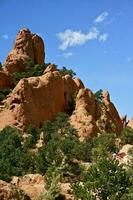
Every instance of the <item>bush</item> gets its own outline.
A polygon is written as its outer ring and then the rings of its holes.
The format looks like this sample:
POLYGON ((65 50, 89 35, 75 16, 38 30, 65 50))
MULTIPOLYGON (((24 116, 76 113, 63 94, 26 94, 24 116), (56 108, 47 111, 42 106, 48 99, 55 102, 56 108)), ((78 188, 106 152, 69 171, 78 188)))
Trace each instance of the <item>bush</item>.
POLYGON ((95 99, 97 101, 100 103, 102 103, 103 99, 103 90, 101 89, 99 90, 98 91, 94 93, 95 99))
POLYGON ((0 89, 0 101, 4 100, 8 94, 12 91, 10 88, 6 88, 4 89, 0 89))
POLYGON ((133 145, 133 129, 129 127, 127 127, 123 129, 121 134, 121 138, 120 136, 123 146, 125 144, 129 144, 133 145))
POLYGON ((108 133, 104 133, 100 135, 101 136, 95 137, 93 138, 93 142, 92 155, 92 160, 95 161, 96 161, 103 158, 112 157, 113 152, 114 153, 117 153, 118 151, 118 147, 116 147, 115 143, 116 139, 116 135, 114 134, 108 133))
POLYGON ((0 179, 7 181, 9 181, 12 176, 21 176, 28 173, 33 173, 36 165, 35 160, 36 156, 31 153, 23 149, 22 140, 23 142, 21 135, 17 129, 9 127, 4 128, 0 133, 0 179))
POLYGON ((26 133, 30 135, 29 136, 26 140, 24 144, 24 148, 34 148, 38 140, 39 140, 41 131, 36 127, 33 125, 29 125, 29 126, 26 132, 28 132, 26 133))
POLYGON ((93 199, 96 200, 97 198, 103 200, 111 199, 120 200, 124 194, 126 194, 128 190, 128 188, 133 186, 133 185, 128 174, 124 168, 116 161, 107 159, 102 159, 97 163, 92 165, 85 175, 82 181, 82 185, 79 181, 71 185, 72 187, 73 193, 75 198, 85 200, 89 199, 93 199))
POLYGON ((26 70, 23 72, 16 72, 12 74, 12 75, 15 80, 15 84, 17 84, 21 79, 31 77, 44 75, 43 74, 44 71, 50 63, 44 64, 39 64, 33 65, 35 64, 31 61, 30 60, 27 64, 26 70))
POLYGON ((66 67, 62 67, 59 71, 62 76, 69 75, 72 77, 73 77, 77 74, 71 69, 67 69, 66 67))

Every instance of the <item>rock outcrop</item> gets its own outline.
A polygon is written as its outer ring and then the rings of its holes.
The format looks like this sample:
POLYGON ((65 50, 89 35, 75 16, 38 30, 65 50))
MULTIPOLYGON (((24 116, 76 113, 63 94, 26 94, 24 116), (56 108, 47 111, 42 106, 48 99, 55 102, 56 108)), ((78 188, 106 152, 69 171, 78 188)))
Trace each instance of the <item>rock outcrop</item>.
POLYGON ((103 113, 102 119, 103 121, 105 126, 105 130, 108 132, 114 132, 118 134, 118 135, 120 134, 123 127, 122 121, 114 105, 110 100, 110 96, 108 91, 104 91, 103 94, 103 104, 104 102, 103 113))
POLYGON ((9 54, 5 62, 4 66, 4 70, 9 73, 20 72, 24 71, 25 69, 28 65, 31 62, 35 64, 43 64, 45 60, 45 53, 43 40, 38 35, 30 33, 29 29, 23 29, 19 31, 19 32, 14 43, 14 47, 13 48, 9 54))
POLYGON ((82 140, 86 137, 91 137, 95 135, 99 132, 99 129, 96 124, 95 116, 96 108, 96 104, 94 96, 91 90, 87 89, 80 89, 77 95, 76 100, 76 106, 75 110, 70 118, 70 121, 73 126, 77 129, 80 139, 81 140, 82 140))
POLYGON ((2 71, 0 71, 0 89, 9 88, 11 88, 13 85, 13 78, 12 80, 11 76, 9 76, 6 72, 2 71))
MULTIPOLYGON (((46 184, 45 177, 39 174, 29 174, 22 177, 15 177, 17 176, 12 177, 12 181, 9 183, 0 180, 0 200, 13 200, 18 199, 29 200, 42 199, 44 195, 47 191, 45 188, 46 184)), ((60 185, 61 193, 65 195, 66 199, 67 200, 73 200, 74 198, 71 193, 70 183, 61 183, 60 185)))
MULTIPOLYGON (((47 70, 51 67, 49 65, 43 76, 37 77, 33 77, 25 79, 22 79, 14 89, 9 97, 4 102, 7 108, 2 110, 0 113, 0 127, 4 127, 6 125, 14 125, 20 128, 24 129, 30 124, 34 124, 39 127, 46 120, 50 120, 54 119, 59 112, 63 112, 68 109, 69 111, 70 103, 69 103, 72 99, 74 94, 78 92, 78 91, 81 86, 77 85, 75 81, 72 77, 67 76, 63 77, 60 75, 59 71, 53 71, 53 67, 51 70, 47 70), (7 115, 7 111, 10 117, 6 119, 3 117, 7 115)), ((79 79, 78 82, 82 82, 79 79)))
POLYGON ((83 84, 81 80, 77 78, 73 78, 69 75, 61 76, 60 72, 56 68, 56 66, 52 64, 47 67, 42 76, 38 77, 33 77, 22 79, 14 89, 8 98, 3 102, 6 106, 6 108, 0 111, 0 127, 1 129, 7 125, 12 125, 24 130, 26 129, 29 124, 33 124, 37 126, 41 126, 44 121, 54 119, 59 112, 67 112, 71 115, 70 120, 71 124, 77 129, 80 140, 82 140, 86 137, 91 137, 95 135, 100 132, 114 132, 118 134, 120 133, 123 125, 118 113, 114 105, 110 100, 108 92, 103 92, 103 105, 101 106, 90 89, 85 89, 83 84), (71 105, 75 100, 75 110, 71 105))
POLYGON ((0 180, 0 200, 7 200, 16 199, 20 198, 18 199, 30 200, 30 197, 29 197, 22 192, 23 191, 19 189, 14 186, 13 184, 5 182, 5 181, 0 180))
POLYGON ((80 140, 82 140, 86 137, 91 137, 97 134, 98 133, 104 132, 120 134, 121 130, 122 130, 123 126, 121 119, 114 105, 110 100, 109 94, 107 91, 103 93, 103 100, 101 103, 96 100, 91 90, 87 89, 83 88, 85 89, 80 89, 78 95, 77 93, 76 102, 76 106, 75 110, 70 118, 71 123, 77 130, 79 134, 80 140))
MULTIPOLYGON (((60 72, 54 64, 50 64, 44 71, 42 76, 26 78, 19 81, 19 82, 13 90, 11 94, 2 103, 6 106, 0 109, 0 129, 4 128, 7 125, 15 126, 20 129, 25 130, 29 124, 33 124, 37 126, 41 126, 44 121, 54 119, 59 112, 67 112, 70 116, 70 121, 73 126, 78 130, 79 137, 81 140, 87 137, 91 137, 96 134, 100 132, 114 132, 118 134, 120 133, 123 126, 123 123, 115 107, 111 101, 108 92, 103 92, 103 99, 102 104, 98 102, 94 95, 90 89, 85 89, 84 85, 81 80, 77 78, 73 78, 69 75, 62 76, 60 72)), ((27 66, 27 63, 32 61, 35 64, 43 64, 45 59, 44 43, 41 38, 37 35, 31 33, 28 29, 24 29, 19 32, 15 41, 14 46, 7 58, 3 68, 0 72, 0 89, 11 87, 11 80, 9 74, 16 72, 20 72, 24 71, 27 66)))
POLYGON ((42 175, 38 174, 29 174, 27 175, 26 175, 22 177, 13 177, 11 183, 13 185, 20 190, 24 192, 23 193, 27 195, 31 200, 34 200, 36 196, 36 199, 40 199, 41 196, 46 192, 45 188, 45 184, 44 177, 42 175))

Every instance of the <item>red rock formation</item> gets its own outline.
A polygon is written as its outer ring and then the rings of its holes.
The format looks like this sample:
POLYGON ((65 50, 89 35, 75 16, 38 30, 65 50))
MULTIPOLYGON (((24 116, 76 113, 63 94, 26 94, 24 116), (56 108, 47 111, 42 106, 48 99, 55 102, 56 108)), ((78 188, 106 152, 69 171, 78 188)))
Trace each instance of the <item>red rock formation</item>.
POLYGON ((77 129, 80 140, 82 140, 86 137, 91 137, 95 135, 99 132, 99 130, 96 124, 95 117, 95 115, 96 105, 94 96, 91 90, 87 89, 80 89, 77 96, 76 101, 76 108, 71 117, 70 116, 70 121, 73 126, 77 129))
POLYGON ((103 102, 104 104, 102 118, 105 124, 105 131, 110 132, 114 132, 118 134, 118 135, 120 134, 123 127, 121 119, 114 105, 110 100, 110 97, 108 91, 104 91, 103 94, 103 102))
POLYGON ((20 30, 18 34, 14 43, 14 47, 13 48, 9 54, 5 62, 4 66, 4 70, 8 72, 8 73, 19 72, 24 71, 29 61, 31 61, 35 64, 43 64, 44 62, 45 56, 44 45, 43 41, 38 35, 34 34, 33 34, 27 29, 22 29, 24 30, 20 30))
POLYGON ((13 85, 13 81, 11 77, 6 73, 4 71, 0 71, 0 89, 9 88, 11 88, 13 85))
MULTIPOLYGON (((77 78, 73 78, 69 75, 62 76, 59 71, 54 64, 50 64, 44 72, 42 76, 38 77, 33 77, 21 80, 10 95, 4 102, 6 106, 0 110, 0 129, 7 125, 14 125, 20 128, 24 129, 30 124, 34 124, 39 127, 45 120, 51 120, 55 118, 58 113, 66 111, 70 114, 73 112, 72 117, 71 115, 70 120, 73 126, 78 129, 79 136, 81 139, 92 136, 100 132, 116 132, 118 135, 121 132, 123 125, 119 115, 114 105, 110 100, 109 93, 104 91, 103 96, 103 100, 102 104, 96 100, 94 95, 91 90, 85 89, 83 84, 81 80, 77 78), (74 113, 73 110, 74 99, 76 99, 76 107, 74 113)), ((22 29, 18 34, 16 39, 14 43, 14 47, 9 54, 4 65, 4 70, 7 72, 0 71, 0 88, 10 87, 11 84, 10 79, 8 74, 15 72, 19 72, 24 71, 26 67, 29 60, 36 64, 40 64, 44 63, 45 55, 43 42, 41 38, 35 34, 33 34, 27 29, 22 29)))
MULTIPOLYGON (((51 68, 51 64, 45 71, 43 76, 37 77, 33 77, 21 80, 15 88, 8 99, 4 102, 7 108, 9 109, 5 109, 0 112, 0 127, 2 128, 7 125, 14 125, 20 128, 26 128, 30 124, 34 124, 40 126, 45 120, 49 120, 54 119, 59 112, 63 112, 69 108, 69 103, 72 99, 74 95, 78 92, 80 87, 76 83, 73 78, 68 75, 62 77, 58 71, 53 71, 57 69, 52 67, 51 68), (6 118, 7 114, 9 116, 6 118)), ((79 84, 82 81, 78 80, 79 84)))

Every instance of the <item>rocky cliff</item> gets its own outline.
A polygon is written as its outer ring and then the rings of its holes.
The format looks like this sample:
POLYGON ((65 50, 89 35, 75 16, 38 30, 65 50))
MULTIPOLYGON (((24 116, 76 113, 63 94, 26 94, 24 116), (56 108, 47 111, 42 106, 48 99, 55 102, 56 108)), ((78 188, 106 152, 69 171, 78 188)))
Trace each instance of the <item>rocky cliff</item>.
MULTIPOLYGON (((116 159, 122 164, 126 154, 126 161, 128 161, 128 154, 127 145, 125 150, 117 152, 121 145, 121 141, 129 142, 132 138, 133 119, 128 123, 125 116, 121 118, 115 106, 112 102, 108 91, 99 91, 95 93, 90 89, 85 87, 83 83, 80 79, 75 77, 67 70, 62 72, 55 64, 45 64, 45 52, 44 43, 41 37, 32 33, 27 28, 19 31, 14 43, 14 45, 0 71, 0 95, 2 94, 0 102, 0 123, 1 137, 1 158, 3 159, 0 163, 1 176, 0 185, 0 200, 17 199, 45 199, 44 195, 51 191, 55 194, 53 188, 57 190, 56 186, 58 185, 62 193, 67 200, 75 199, 71 192, 70 181, 75 180, 81 181, 81 173, 84 168, 84 175, 87 169, 96 162, 92 156, 94 152, 99 154, 99 158, 106 156, 108 160, 115 162, 116 159), (59 120, 59 113, 67 113, 67 123, 65 118, 59 120), (127 129, 123 139, 118 137, 127 125, 129 129, 127 129), (50 172, 52 177, 51 186, 48 188, 47 174, 50 178, 50 172), (61 166, 63 162, 65 168, 65 172, 63 172, 64 180, 61 179, 62 175, 61 166), (28 128, 31 124, 35 126, 28 133, 28 128), (8 95, 4 93, 8 88, 10 92, 8 95), (47 128, 42 126, 45 121, 47 128), (54 120, 58 114, 58 121, 54 120), (125 139, 127 132, 129 137, 125 139), (3 146, 4 139, 6 141, 3 146), (12 128, 10 127, 16 127, 17 129, 12 128), (99 138, 98 142, 95 141, 99 138), (22 155, 22 161, 20 158, 22 155), (32 172, 35 174, 30 174, 32 172)), ((133 147, 128 145, 128 149, 133 147)))
MULTIPOLYGON (((27 128, 29 124, 34 124, 37 126, 41 126, 44 121, 54 119, 56 115, 60 112, 68 112, 70 115, 70 122, 78 131, 79 136, 82 140, 83 138, 92 136, 103 131, 112 132, 119 134, 122 128, 122 122, 118 113, 114 105, 110 100, 109 93, 104 91, 102 103, 97 101, 93 92, 89 89, 85 88, 82 82, 79 78, 74 78, 69 75, 63 76, 53 63, 47 67, 44 71, 42 75, 37 77, 31 77, 20 80, 8 97, 3 101, 3 106, 0 111, 0 127, 1 129, 8 125, 15 126, 23 130, 27 128), (71 102, 75 100, 75 108, 71 108, 71 102)), ((43 64, 45 59, 45 55, 44 46, 43 40, 37 35, 31 33, 28 29, 24 29, 18 32, 13 48, 7 58, 0 73, 0 88, 5 88, 13 86, 12 73, 25 71, 27 66, 27 62, 31 61, 35 64, 43 64)))

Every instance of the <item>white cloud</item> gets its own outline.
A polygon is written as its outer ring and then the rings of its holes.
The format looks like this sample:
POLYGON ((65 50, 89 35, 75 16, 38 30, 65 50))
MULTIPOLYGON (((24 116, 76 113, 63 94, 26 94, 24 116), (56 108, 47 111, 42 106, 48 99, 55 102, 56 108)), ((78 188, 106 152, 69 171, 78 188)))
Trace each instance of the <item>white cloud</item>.
POLYGON ((61 57, 68 58, 74 55, 72 52, 66 52, 68 53, 58 54, 57 57, 61 57))
POLYGON ((8 38, 9 40, 9 36, 6 34, 5 33, 2 37, 7 40, 8 38))
POLYGON ((58 39, 62 42, 60 46, 59 45, 59 49, 64 50, 65 50, 69 47, 80 45, 82 45, 87 41, 97 39, 99 35, 99 30, 96 28, 94 27, 87 33, 86 34, 81 31, 73 31, 70 29, 68 29, 63 32, 57 34, 58 39))
POLYGON ((99 37, 99 41, 101 42, 105 42, 108 38, 108 34, 104 33, 105 34, 101 34, 99 37))
POLYGON ((94 21, 94 23, 100 23, 104 21, 107 17, 109 14, 108 12, 104 12, 100 14, 94 21))
MULTIPOLYGON (((60 46, 59 44, 59 49, 64 51, 65 50, 70 47, 79 46, 77 45, 82 45, 87 42, 91 40, 97 40, 101 42, 105 42, 108 38, 108 34, 104 33, 101 34, 99 30, 95 27, 92 27, 90 31, 88 33, 84 33, 81 31, 73 31, 70 29, 68 29, 63 32, 58 33, 57 36, 58 38, 61 42, 60 46)), ((68 55, 65 56, 68 57, 68 55)))

